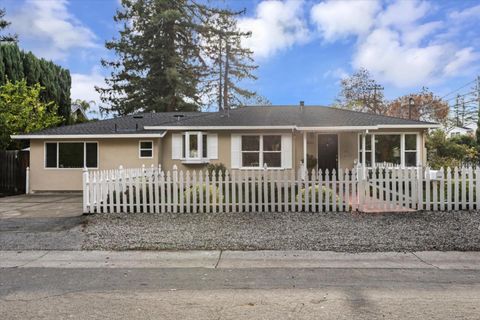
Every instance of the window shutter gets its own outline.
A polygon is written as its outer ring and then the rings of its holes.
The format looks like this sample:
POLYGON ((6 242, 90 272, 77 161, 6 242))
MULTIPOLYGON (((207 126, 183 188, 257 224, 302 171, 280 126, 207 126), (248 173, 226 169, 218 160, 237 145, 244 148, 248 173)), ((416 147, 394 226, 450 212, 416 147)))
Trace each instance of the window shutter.
POLYGON ((211 133, 207 134, 207 155, 208 159, 218 159, 218 134, 209 134, 211 133))
POLYGON ((282 168, 289 169, 293 168, 292 167, 292 135, 290 134, 282 134, 281 147, 282 160, 281 158, 282 165, 282 168))
POLYGON ((172 134, 172 159, 176 159, 178 160, 182 158, 182 134, 172 134))
POLYGON ((231 168, 240 168, 241 166, 241 135, 237 134, 232 134, 231 137, 231 168))

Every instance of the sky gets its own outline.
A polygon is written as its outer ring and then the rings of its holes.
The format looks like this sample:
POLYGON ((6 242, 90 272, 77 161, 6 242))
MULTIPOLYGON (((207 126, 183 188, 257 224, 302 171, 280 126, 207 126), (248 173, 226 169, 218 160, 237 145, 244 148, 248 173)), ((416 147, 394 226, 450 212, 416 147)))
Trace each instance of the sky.
MULTIPOLYGON (((426 86, 436 94, 451 100, 458 93, 467 93, 471 88, 470 84, 480 73, 480 1, 362 0, 333 1, 295 0, 275 1, 233 0, 229 1, 212 1, 215 5, 247 10, 245 14, 239 21, 239 28, 253 32, 251 37, 244 43, 254 51, 254 58, 259 67, 256 73, 258 81, 244 84, 267 98, 274 104, 298 104, 301 99, 308 105, 331 105, 340 91, 340 80, 360 68, 366 68, 384 88, 385 98, 392 99, 405 94, 419 91, 426 86)), ((69 69, 72 76, 72 98, 100 102, 94 86, 102 86, 109 72, 100 65, 101 58, 111 58, 113 53, 104 48, 105 41, 117 37, 120 28, 113 20, 114 13, 120 6, 120 0, 1 0, 0 7, 6 8, 6 19, 12 23, 8 31, 18 33, 20 47, 69 69)))

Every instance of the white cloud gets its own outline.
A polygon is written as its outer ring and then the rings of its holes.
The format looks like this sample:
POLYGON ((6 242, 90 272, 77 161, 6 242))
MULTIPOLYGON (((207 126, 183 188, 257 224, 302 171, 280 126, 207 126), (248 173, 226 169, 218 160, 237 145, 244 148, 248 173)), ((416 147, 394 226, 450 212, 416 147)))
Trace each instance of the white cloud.
POLYGON ((466 19, 474 18, 477 19, 480 14, 480 5, 478 5, 473 7, 467 8, 461 11, 454 11, 448 16, 454 20, 460 21, 460 22, 465 20, 466 19))
MULTIPOLYGON (((367 68, 377 80, 399 87, 406 87, 431 84, 459 74, 480 57, 473 47, 462 47, 458 38, 460 34, 456 30, 456 38, 442 36, 452 31, 444 21, 432 21, 424 22, 435 9, 431 3, 427 1, 416 0, 406 1, 398 0, 386 2, 386 7, 382 7, 378 1, 339 1, 327 0, 313 6, 311 10, 311 18, 325 41, 333 41, 350 36, 355 36, 357 40, 352 58, 352 67, 357 68, 367 68)), ((480 11, 480 5, 450 14, 449 18, 460 20, 477 16, 480 11)))
POLYGON ((399 33, 387 28, 374 30, 360 45, 353 59, 353 66, 356 68, 366 68, 378 79, 393 84, 398 87, 405 87, 425 84, 441 71, 446 53, 449 47, 442 45, 434 45, 422 47, 412 46, 405 45, 401 43, 399 33))
POLYGON ((468 67, 474 62, 480 58, 479 53, 475 52, 473 48, 469 47, 463 49, 456 52, 454 58, 446 65, 444 69, 444 73, 448 76, 452 75, 460 74, 464 73, 464 71, 469 69, 468 67))
POLYGON ((35 53, 45 58, 55 60, 61 60, 66 58, 69 50, 76 48, 93 48, 98 46, 96 43, 96 35, 89 28, 85 26, 68 11, 66 0, 49 1, 33 0, 27 0, 25 4, 17 12, 12 15, 11 23, 11 27, 13 31, 19 34, 21 42, 25 39, 32 43, 35 48, 35 53))
POLYGON ((101 104, 100 97, 94 86, 105 87, 105 77, 99 72, 99 68, 93 68, 89 74, 85 74, 75 73, 71 74, 72 82, 71 93, 71 97, 72 101, 76 99, 80 99, 88 101, 94 101, 96 105, 92 105, 92 111, 98 111, 98 106, 101 104))
POLYGON ((351 35, 360 35, 369 31, 374 23, 375 15, 380 8, 380 3, 375 0, 339 1, 328 0, 314 5, 311 10, 311 19, 321 33, 324 39, 330 41, 345 37, 351 35))
POLYGON ((385 27, 392 26, 402 28, 400 27, 408 26, 414 23, 418 20, 425 16, 431 8, 430 4, 428 2, 415 0, 405 1, 398 0, 391 4, 382 12, 378 15, 377 19, 380 25, 385 27))
POLYGON ((263 1, 258 4, 254 18, 244 18, 239 21, 240 30, 251 31, 253 35, 245 41, 245 45, 253 50, 256 56, 264 58, 272 55, 283 49, 288 48, 298 43, 305 43, 309 38, 309 31, 303 15, 304 1, 288 0, 284 2, 280 1, 263 1))
POLYGON ((342 68, 337 68, 335 69, 327 70, 323 75, 324 78, 333 78, 339 80, 343 79, 349 76, 349 74, 342 68))

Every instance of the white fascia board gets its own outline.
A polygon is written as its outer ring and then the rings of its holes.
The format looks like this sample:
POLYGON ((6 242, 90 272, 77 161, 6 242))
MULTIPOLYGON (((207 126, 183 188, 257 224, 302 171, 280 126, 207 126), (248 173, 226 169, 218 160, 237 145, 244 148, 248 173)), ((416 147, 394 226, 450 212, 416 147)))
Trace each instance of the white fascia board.
POLYGON ((407 129, 430 128, 438 128, 442 126, 439 124, 407 124, 403 125, 386 125, 364 126, 343 126, 321 127, 308 127, 286 126, 145 126, 143 130, 178 130, 182 131, 187 130, 288 130, 311 131, 348 131, 367 130, 390 129, 399 129, 403 128, 407 129))
POLYGON ((142 129, 147 130, 245 130, 276 129, 291 130, 296 129, 296 126, 146 126, 142 129))
POLYGON ((167 132, 162 133, 152 134, 153 133, 143 134, 81 134, 59 135, 11 135, 11 138, 15 140, 36 139, 84 139, 115 138, 163 138, 167 132))
POLYGON ((438 128, 442 126, 438 124, 413 124, 411 125, 387 125, 365 126, 349 126, 327 127, 298 127, 297 130, 302 131, 356 131, 368 130, 391 129, 415 129, 434 128, 438 128))
POLYGON ((421 128, 439 128, 442 126, 439 124, 412 124, 410 125, 378 125, 377 127, 380 129, 402 129, 421 128))
POLYGON ((347 131, 368 130, 374 130, 379 129, 375 126, 339 126, 335 127, 297 127, 296 129, 300 131, 333 131, 331 132, 340 131, 347 131))

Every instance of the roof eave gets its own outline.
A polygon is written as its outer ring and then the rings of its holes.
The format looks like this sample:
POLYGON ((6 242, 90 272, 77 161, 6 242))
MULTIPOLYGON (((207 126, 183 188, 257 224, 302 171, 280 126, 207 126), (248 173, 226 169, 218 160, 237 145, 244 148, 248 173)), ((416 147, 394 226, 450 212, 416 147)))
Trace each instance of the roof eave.
POLYGON ((20 140, 43 139, 88 139, 107 138, 105 139, 114 138, 163 138, 166 133, 165 131, 161 133, 147 133, 143 134, 139 133, 133 134, 41 134, 27 135, 29 134, 21 135, 11 135, 11 138, 15 140, 20 140))

